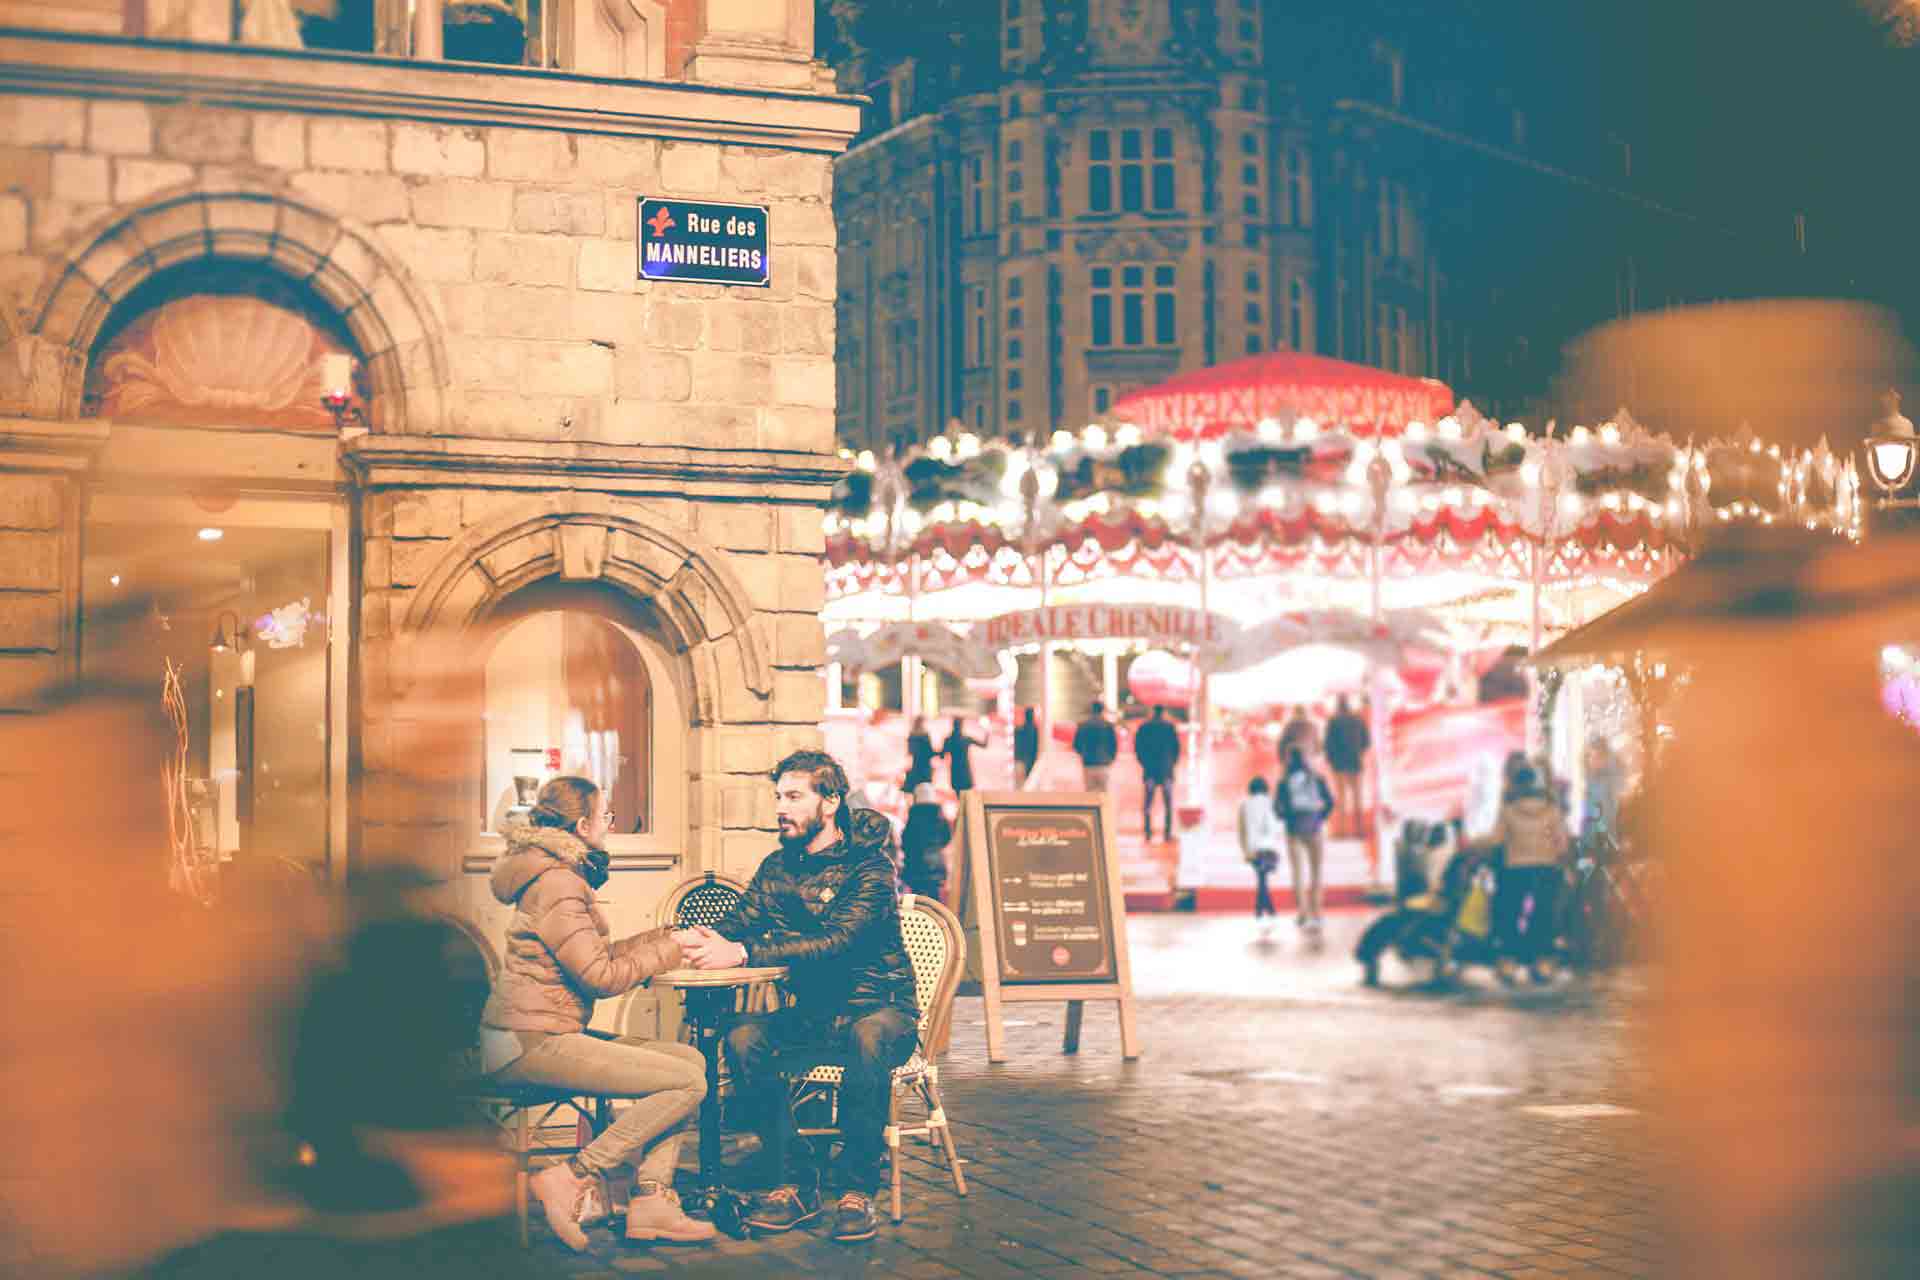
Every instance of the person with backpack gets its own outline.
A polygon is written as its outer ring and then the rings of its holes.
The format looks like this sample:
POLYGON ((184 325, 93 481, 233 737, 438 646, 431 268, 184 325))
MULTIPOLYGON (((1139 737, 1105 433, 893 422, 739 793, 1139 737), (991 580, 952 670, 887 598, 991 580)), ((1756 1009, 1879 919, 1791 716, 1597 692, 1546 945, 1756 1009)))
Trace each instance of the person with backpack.
POLYGON ((1297 906, 1297 922, 1302 929, 1317 931, 1323 927, 1322 897, 1323 827, 1333 807, 1332 791, 1323 776, 1309 766, 1304 752, 1296 747, 1289 751, 1285 770, 1276 789, 1274 812, 1279 817, 1287 835, 1287 847, 1297 906), (1303 882, 1303 863, 1308 874, 1303 882))

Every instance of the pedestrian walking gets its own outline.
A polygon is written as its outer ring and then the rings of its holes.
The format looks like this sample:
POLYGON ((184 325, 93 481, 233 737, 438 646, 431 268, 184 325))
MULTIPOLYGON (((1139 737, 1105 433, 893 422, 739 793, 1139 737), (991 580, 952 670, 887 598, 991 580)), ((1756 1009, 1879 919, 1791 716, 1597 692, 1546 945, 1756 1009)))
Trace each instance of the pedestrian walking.
POLYGON ((1143 778, 1143 824, 1146 840, 1152 841, 1151 814, 1156 791, 1162 800, 1163 816, 1163 840, 1171 840, 1172 802, 1172 784, 1181 749, 1178 731, 1165 717, 1165 707, 1156 705, 1149 720, 1142 724, 1135 734, 1134 750, 1141 766, 1143 778))
POLYGON ((1277 866, 1278 850, 1284 835, 1275 813, 1266 778, 1257 776, 1250 780, 1248 794, 1241 803, 1238 821, 1238 835, 1244 858, 1254 869, 1257 881, 1252 915, 1257 920, 1277 915, 1269 891, 1269 877, 1277 866))
POLYGON ((1328 722, 1325 735, 1325 754, 1334 782, 1335 814, 1331 824, 1335 835, 1358 836, 1364 835, 1361 780, 1366 755, 1371 745, 1370 731, 1365 720, 1352 710, 1344 694, 1337 699, 1335 712, 1328 722))
POLYGON ((975 740, 969 737, 964 730, 961 717, 955 716, 952 720, 951 732, 942 745, 941 752, 948 757, 950 764, 950 785, 956 793, 964 793, 973 789, 974 782, 970 759, 971 749, 986 747, 986 740, 975 740))
POLYGON ((1071 746, 1082 762, 1085 790, 1103 793, 1108 789, 1111 767, 1118 753, 1117 735, 1112 725, 1104 716, 1104 703, 1095 700, 1091 705, 1088 716, 1077 726, 1071 746))
POLYGON ((952 828, 941 807, 934 785, 923 782, 916 790, 901 835, 903 855, 902 880, 909 892, 939 900, 942 896, 949 871, 945 851, 951 840, 952 828))
POLYGON ((1500 954, 1498 973, 1503 982, 1515 981, 1514 960, 1527 966, 1536 982, 1546 982, 1552 977, 1544 956, 1553 941, 1555 910, 1571 840, 1563 812, 1531 765, 1522 764, 1513 771, 1499 816, 1492 829, 1475 841, 1477 845, 1503 847, 1504 861, 1493 903, 1493 925, 1500 954), (1530 911, 1525 909, 1529 897, 1533 904, 1530 911))
POLYGON ((1620 805, 1626 786, 1625 767, 1606 738, 1596 736, 1589 743, 1584 761, 1583 831, 1599 828, 1613 834, 1618 833, 1620 805))
POLYGON ((909 757, 909 768, 902 785, 902 790, 911 796, 922 783, 932 782, 933 777, 933 760, 935 752, 924 717, 916 715, 913 719, 907 741, 909 757))
POLYGON ((1039 734, 1034 707, 1026 707, 1023 719, 1015 729, 1013 743, 1016 768, 1016 787, 1024 787, 1035 766, 1039 752, 1039 734))
POLYGON ((1319 756, 1322 750, 1322 736, 1319 728, 1309 716, 1305 705, 1294 708, 1282 731, 1277 747, 1278 758, 1282 766, 1283 772, 1292 752, 1298 749, 1309 762, 1319 756))
POLYGON ((1325 779, 1308 764, 1306 754, 1296 747, 1287 755, 1287 763, 1276 790, 1274 809, 1286 832, 1286 842, 1297 907, 1297 922, 1302 929, 1318 930, 1323 925, 1323 826, 1333 806, 1333 796, 1325 779))

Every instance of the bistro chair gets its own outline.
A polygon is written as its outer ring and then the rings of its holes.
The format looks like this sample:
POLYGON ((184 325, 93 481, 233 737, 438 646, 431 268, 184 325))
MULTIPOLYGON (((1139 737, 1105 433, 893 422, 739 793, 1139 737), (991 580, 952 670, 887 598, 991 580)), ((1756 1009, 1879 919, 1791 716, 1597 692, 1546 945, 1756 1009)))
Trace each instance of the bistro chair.
POLYGON ((656 922, 659 927, 677 929, 713 925, 726 916, 744 895, 745 887, 738 881, 708 870, 683 881, 672 889, 660 905, 656 922))
MULTIPOLYGON (((907 1062, 895 1070, 884 1136, 890 1159, 891 1216, 895 1224, 902 1220, 901 1139, 909 1135, 932 1143, 949 1170, 957 1195, 967 1195, 964 1176, 938 1086, 938 1068, 929 1055, 945 1044, 955 996, 965 966, 966 946, 960 923, 951 911, 932 898, 907 893, 900 898, 901 933, 914 972, 916 999, 920 1009, 918 1046, 907 1062), (902 1124, 900 1102, 902 1093, 917 1094, 927 1114, 923 1122, 913 1125, 902 1124)), ((837 1090, 844 1076, 843 1065, 821 1064, 795 1076, 794 1106, 825 1101, 837 1121, 837 1090)), ((838 1127, 801 1127, 797 1131, 808 1138, 838 1134, 838 1127)))
MULTIPOLYGON (((611 1098, 593 1095, 580 1095, 542 1086, 510 1084, 483 1075, 477 1036, 479 1008, 477 1004, 471 1012, 477 1040, 467 1052, 460 1095, 495 1131, 514 1162, 518 1237, 523 1248, 529 1243, 528 1185, 534 1161, 571 1156, 590 1144, 612 1121, 611 1098)), ((441 914, 434 918, 463 934, 484 971, 487 990, 498 977, 499 961, 491 944, 474 924, 457 916, 441 914)))

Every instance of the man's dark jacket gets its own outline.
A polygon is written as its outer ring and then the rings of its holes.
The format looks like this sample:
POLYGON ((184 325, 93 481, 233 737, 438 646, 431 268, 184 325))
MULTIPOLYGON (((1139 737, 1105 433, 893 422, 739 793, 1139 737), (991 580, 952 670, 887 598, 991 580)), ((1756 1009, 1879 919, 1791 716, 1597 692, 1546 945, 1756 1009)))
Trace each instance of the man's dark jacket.
POLYGON ((917 1015, 913 972, 902 941, 889 822, 874 810, 856 810, 850 815, 853 834, 818 854, 782 845, 762 862, 738 905, 713 928, 726 939, 746 944, 748 965, 787 965, 790 971, 787 984, 800 1007, 822 1018, 892 1007, 917 1015))
POLYGON ((1329 766, 1337 773, 1356 773, 1360 771, 1365 754, 1371 746, 1370 732, 1364 720, 1352 711, 1336 713, 1328 722, 1325 735, 1324 750, 1329 766))
POLYGON ((1115 760, 1118 750, 1117 735, 1112 725, 1103 718, 1091 716, 1077 727, 1072 746, 1086 767, 1110 766, 1115 760))
POLYGON ((1171 779, 1180 754, 1179 735, 1173 724, 1163 718, 1152 718, 1143 723, 1135 733, 1134 748, 1145 778, 1157 781, 1171 779))

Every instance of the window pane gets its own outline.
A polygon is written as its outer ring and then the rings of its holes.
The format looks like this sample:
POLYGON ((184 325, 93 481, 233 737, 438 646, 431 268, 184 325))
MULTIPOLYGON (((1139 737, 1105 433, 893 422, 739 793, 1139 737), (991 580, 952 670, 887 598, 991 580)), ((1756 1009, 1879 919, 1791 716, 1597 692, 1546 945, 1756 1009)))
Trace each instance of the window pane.
POLYGON ((1103 347, 1112 345, 1112 300, 1109 294, 1094 294, 1091 299, 1091 314, 1092 346, 1103 347))
POLYGON ((1155 342, 1159 345, 1172 345, 1175 341, 1175 295, 1171 293, 1160 293, 1155 295, 1155 342))
POLYGON ((1021 390, 1022 384, 1022 371, 1016 368, 1008 370, 1007 377, 1007 388, 1011 391, 1021 390))
POLYGON ((1245 289, 1251 293, 1258 293, 1262 291, 1263 285, 1260 273, 1256 270, 1248 270, 1245 277, 1245 289))
POLYGON ((1241 151, 1247 155, 1258 155, 1260 151, 1260 139, 1258 134, 1253 132, 1246 132, 1241 135, 1241 151))
POLYGON ((1021 421, 1022 415, 1021 403, 1017 400, 1010 400, 1007 406, 1006 417, 1008 421, 1013 422, 1021 421))
POLYGON ((1153 155, 1155 159, 1171 159, 1174 154, 1174 139, 1172 129, 1155 129, 1153 135, 1153 155))
POLYGON ((1016 330, 1023 327, 1023 308, 1015 306, 1009 309, 1007 316, 1007 328, 1016 330))
POLYGON ((1122 325, 1123 331, 1122 339, 1125 346, 1139 346, 1144 344, 1144 316, 1143 297, 1138 294, 1123 295, 1122 325))
POLYGON ((1175 267, 1163 265, 1154 267, 1154 280, 1156 285, 1164 287, 1172 287, 1175 281, 1175 267))
POLYGON ((1023 278, 1015 276, 1008 279, 1007 294, 1009 298, 1016 299, 1023 297, 1023 278))
POLYGON ((1023 157, 1023 149, 1022 142, 1018 140, 1011 140, 1007 146, 1007 161, 1011 164, 1017 164, 1021 162, 1023 157))
POLYGON ((1010 192, 1019 192, 1023 190, 1023 172, 1019 169, 1010 169, 1007 176, 1007 187, 1010 192))
POLYGON ((1121 206, 1124 211, 1137 212, 1143 208, 1143 185, 1141 167, 1137 165, 1123 165, 1121 169, 1121 206))
POLYGON ((1175 206, 1175 196, 1174 167, 1170 164, 1155 164, 1153 172, 1153 206, 1155 210, 1172 210, 1175 206))
POLYGON ((1137 160, 1142 158, 1142 142, 1141 131, 1137 129, 1127 129, 1121 131, 1121 159, 1126 160, 1137 160))
POLYGON ((1250 355, 1259 354, 1262 346, 1260 337, 1253 332, 1246 335, 1246 352, 1250 355))
POLYGON ((1006 38, 1006 44, 1009 49, 1018 49, 1021 44, 1021 29, 1017 26, 1012 26, 1007 29, 1006 38))
POLYGON ((1091 281, 1094 288, 1099 289, 1111 287, 1112 274, 1110 268, 1096 267, 1091 270, 1091 281))
POLYGON ((1107 166, 1099 165, 1089 169, 1088 202, 1089 210, 1093 212, 1109 212, 1112 208, 1112 192, 1111 171, 1107 166))
POLYGON ((1261 321, 1261 309, 1258 303, 1248 302, 1245 307, 1245 322, 1250 325, 1259 325, 1261 321))
POLYGON ((1244 164, 1242 171, 1242 181, 1244 185, 1257 186, 1261 184, 1260 169, 1256 164, 1244 164))
POLYGON ((1143 268, 1135 266, 1123 268, 1122 273, 1122 282, 1124 286, 1137 288, 1143 285, 1145 277, 1143 268))
POLYGON ((1098 385, 1093 388, 1092 400, 1093 410, 1096 415, 1107 413, 1111 405, 1111 388, 1105 385, 1098 385))
POLYGON ((1243 215, 1248 216, 1258 216, 1260 212, 1260 201, 1258 196, 1254 194, 1246 194, 1243 198, 1243 215))
POLYGON ((1007 360, 1017 360, 1023 358, 1023 344, 1019 338, 1009 338, 1007 342, 1007 360))
POLYGON ((1089 159, 1095 162, 1102 162, 1110 159, 1111 140, 1109 130, 1093 130, 1089 136, 1089 159))

